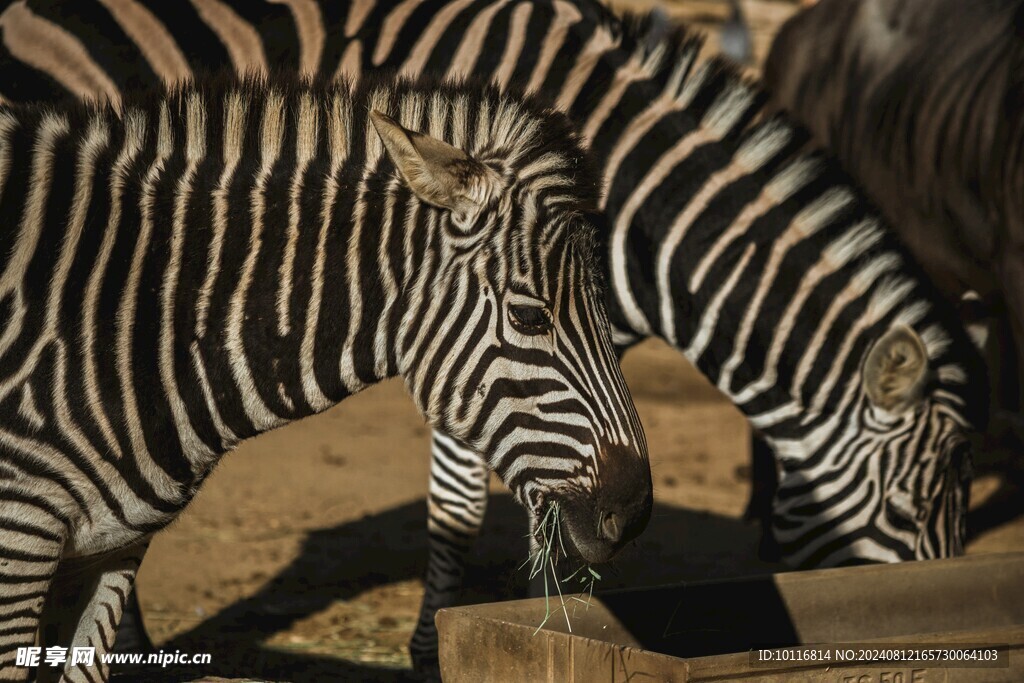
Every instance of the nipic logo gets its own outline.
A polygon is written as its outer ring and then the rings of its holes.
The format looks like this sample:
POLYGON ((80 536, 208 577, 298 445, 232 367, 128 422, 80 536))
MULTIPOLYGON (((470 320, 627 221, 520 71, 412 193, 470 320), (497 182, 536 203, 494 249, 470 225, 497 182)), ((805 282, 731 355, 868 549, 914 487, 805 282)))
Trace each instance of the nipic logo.
MULTIPOLYGON (((72 666, 79 665, 89 667, 94 666, 96 662, 95 647, 74 647, 70 649, 58 646, 45 647, 18 647, 16 655, 16 667, 34 667, 45 666, 56 667, 68 664, 72 666)), ((140 653, 103 653, 100 658, 103 664, 157 665, 164 667, 172 665, 196 665, 209 664, 213 657, 208 653, 189 654, 178 651, 173 652, 160 652, 140 653)))
MULTIPOLYGON (((41 661, 52 668, 68 663, 68 648, 55 646, 45 648, 45 657, 43 657, 44 648, 38 647, 18 647, 16 655, 16 665, 22 667, 33 667, 40 666, 41 661)), ((73 647, 70 653, 70 664, 92 666, 95 660, 95 647, 73 647)))

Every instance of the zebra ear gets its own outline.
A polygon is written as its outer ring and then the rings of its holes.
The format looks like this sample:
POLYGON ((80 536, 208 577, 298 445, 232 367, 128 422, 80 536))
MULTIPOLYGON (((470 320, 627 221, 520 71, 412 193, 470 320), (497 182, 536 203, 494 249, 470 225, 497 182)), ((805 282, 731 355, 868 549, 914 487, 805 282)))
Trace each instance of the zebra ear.
POLYGON ((370 111, 370 120, 381 138, 389 156, 415 195, 428 204, 452 211, 456 226, 468 230, 475 222, 477 217, 500 188, 498 174, 463 151, 445 142, 404 128, 393 119, 377 111, 370 111))
POLYGON ((892 328, 876 342, 867 355, 862 380, 868 397, 874 405, 892 413, 901 413, 910 409, 922 399, 928 373, 928 355, 923 342, 915 331, 905 325, 892 328))

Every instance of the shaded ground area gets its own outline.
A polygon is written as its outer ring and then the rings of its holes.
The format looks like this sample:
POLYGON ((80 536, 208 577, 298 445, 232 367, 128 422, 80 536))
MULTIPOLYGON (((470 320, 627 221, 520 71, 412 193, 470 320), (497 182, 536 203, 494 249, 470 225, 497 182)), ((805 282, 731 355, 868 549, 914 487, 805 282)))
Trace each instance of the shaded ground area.
MULTIPOLYGON (((250 441, 221 464, 183 518, 154 542, 138 581, 149 633, 168 652, 213 652, 213 665, 189 669, 187 679, 212 674, 296 681, 353 680, 406 681, 409 663, 405 646, 417 616, 425 554, 424 526, 429 434, 397 381, 364 392, 331 412, 250 441)), ((650 441, 657 505, 649 531, 604 574, 600 588, 730 576, 772 569, 756 560, 757 527, 739 520, 749 495, 748 431, 744 419, 675 352, 651 341, 628 354, 624 367, 650 441)), ((465 600, 479 602, 527 595, 525 571, 516 570, 526 556, 525 517, 497 485, 484 535, 472 558, 465 600)), ((1020 486, 983 473, 975 485, 972 553, 1024 548, 1020 486)), ((746 0, 743 5, 754 28, 755 54, 762 60, 772 33, 797 5, 783 0, 746 0)), ((726 16, 728 6, 717 0, 693 0, 665 5, 670 14, 695 18, 698 25, 712 27, 726 16)), ((615 0, 618 7, 648 8, 653 4, 642 0, 615 0)), ((151 669, 143 679, 156 679, 151 669)))

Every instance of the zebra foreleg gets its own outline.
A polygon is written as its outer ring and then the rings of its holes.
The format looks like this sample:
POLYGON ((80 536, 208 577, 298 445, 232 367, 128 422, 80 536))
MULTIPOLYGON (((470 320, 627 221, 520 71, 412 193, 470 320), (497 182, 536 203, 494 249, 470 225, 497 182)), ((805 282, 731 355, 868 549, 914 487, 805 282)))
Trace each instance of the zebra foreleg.
POLYGON ((63 562, 58 570, 42 618, 42 641, 44 645, 67 648, 66 661, 62 667, 43 666, 39 670, 39 681, 86 682, 105 680, 109 677, 109 665, 103 661, 103 656, 113 651, 118 625, 133 587, 135 578, 149 543, 148 540, 103 556, 82 558, 63 562), (90 661, 77 659, 75 648, 95 648, 90 661))
POLYGON ((489 470, 478 454, 444 435, 434 432, 428 499, 428 553, 425 592, 417 625, 410 643, 410 652, 415 670, 421 675, 430 678, 438 676, 438 637, 434 617, 439 609, 454 605, 462 583, 467 555, 480 532, 487 506, 489 470))
MULTIPOLYGON (((7 490, 0 489, 0 681, 30 681, 34 668, 42 663, 39 653, 33 654, 40 660, 27 662, 28 648, 35 648, 38 629, 52 580, 57 570, 66 536, 66 524, 42 498, 17 489, 7 490), (22 655, 19 662, 19 647, 22 655)), ((0 467, 0 477, 7 474, 5 468, 0 467)))

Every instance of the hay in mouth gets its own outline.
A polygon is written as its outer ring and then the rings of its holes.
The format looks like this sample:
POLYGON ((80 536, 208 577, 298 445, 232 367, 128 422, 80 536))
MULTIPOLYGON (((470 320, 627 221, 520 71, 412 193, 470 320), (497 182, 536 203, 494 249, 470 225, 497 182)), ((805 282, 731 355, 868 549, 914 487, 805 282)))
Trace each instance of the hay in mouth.
POLYGON ((561 509, 557 501, 549 504, 537 528, 532 534, 531 553, 520 568, 530 565, 530 581, 542 574, 544 580, 545 616, 532 635, 536 635, 546 624, 554 613, 551 607, 551 588, 553 584, 561 605, 555 611, 561 611, 565 616, 568 632, 572 632, 571 619, 566 601, 578 603, 573 605, 573 617, 578 604, 583 604, 589 609, 595 583, 602 577, 589 563, 583 563, 574 571, 563 579, 559 578, 556 566, 559 557, 569 557, 562 534, 561 509), (561 592, 561 584, 578 577, 580 582, 579 593, 566 596, 561 592), (586 599, 580 597, 585 593, 586 599))

